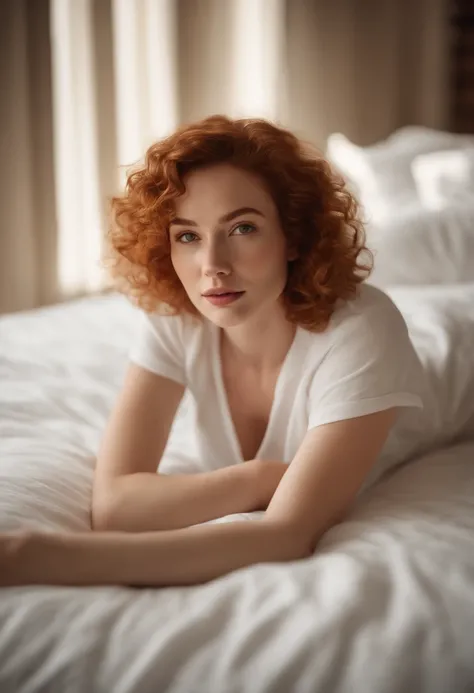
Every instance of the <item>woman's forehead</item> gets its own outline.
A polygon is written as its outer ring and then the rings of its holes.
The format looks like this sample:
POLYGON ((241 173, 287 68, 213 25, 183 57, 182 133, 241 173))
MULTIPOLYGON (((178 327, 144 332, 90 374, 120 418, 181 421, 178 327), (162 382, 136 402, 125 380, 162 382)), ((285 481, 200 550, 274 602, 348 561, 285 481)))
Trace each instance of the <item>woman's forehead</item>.
POLYGON ((184 178, 185 188, 185 193, 175 200, 175 214, 180 217, 192 219, 197 215, 213 216, 217 218, 238 208, 255 208, 262 212, 265 216, 273 212, 273 201, 265 186, 256 174, 226 164, 222 164, 191 172, 184 178))

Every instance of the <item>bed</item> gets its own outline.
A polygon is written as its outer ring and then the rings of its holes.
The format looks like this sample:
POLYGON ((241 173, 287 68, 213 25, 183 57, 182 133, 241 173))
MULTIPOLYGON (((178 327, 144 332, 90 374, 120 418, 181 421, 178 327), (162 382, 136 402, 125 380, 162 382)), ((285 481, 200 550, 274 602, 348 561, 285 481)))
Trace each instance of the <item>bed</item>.
MULTIPOLYGON (((405 315, 413 340, 427 369, 432 395, 421 423, 406 435, 407 461, 363 495, 348 518, 325 534, 313 557, 296 563, 253 565, 201 586, 167 589, 22 587, 0 590, 0 693, 335 693, 468 693, 474 690, 474 277, 460 276, 459 281, 391 284, 384 287, 405 315)), ((122 380, 137 319, 136 310, 116 293, 0 317, 0 532, 26 526, 47 531, 90 531, 90 502, 95 456, 102 431, 122 380)), ((190 404, 186 399, 178 414, 161 468, 167 474, 192 468, 195 443, 187 422, 190 404)), ((243 515, 226 517, 220 521, 246 520, 243 515)))

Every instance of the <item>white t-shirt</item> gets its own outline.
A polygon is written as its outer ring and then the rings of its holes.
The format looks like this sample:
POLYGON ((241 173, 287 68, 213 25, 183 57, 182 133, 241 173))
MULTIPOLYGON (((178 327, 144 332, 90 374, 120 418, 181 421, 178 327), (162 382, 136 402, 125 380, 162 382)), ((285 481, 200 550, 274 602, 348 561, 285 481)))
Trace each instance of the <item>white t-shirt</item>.
MULTIPOLYGON (((313 333, 299 326, 280 372, 268 425, 256 458, 291 462, 308 430, 319 425, 368 414, 396 406, 402 409, 374 469, 364 486, 372 482, 393 465, 404 460, 403 429, 406 412, 413 408, 423 408, 423 369, 410 339, 406 324, 399 310, 384 292, 368 284, 362 284, 355 299, 337 304, 329 325, 323 333, 313 333)), ((188 315, 168 316, 142 313, 138 336, 130 350, 130 359, 146 369, 179 382, 187 388, 193 404, 189 425, 196 434, 199 470, 211 470, 243 461, 239 444, 229 409, 222 378, 219 348, 219 328, 206 319, 197 320, 188 315)))

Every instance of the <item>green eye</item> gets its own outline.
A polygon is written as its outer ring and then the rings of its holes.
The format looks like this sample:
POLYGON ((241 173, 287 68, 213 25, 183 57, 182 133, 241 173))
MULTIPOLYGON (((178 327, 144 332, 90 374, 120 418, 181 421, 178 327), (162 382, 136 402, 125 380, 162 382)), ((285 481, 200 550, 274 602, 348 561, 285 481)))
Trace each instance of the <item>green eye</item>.
POLYGON ((190 243, 194 240, 195 236, 195 234, 191 232, 185 232, 178 237, 177 241, 184 244, 188 244, 190 243))
POLYGON ((235 227, 232 233, 234 233, 239 230, 244 230, 242 233, 242 231, 237 235, 248 235, 256 230, 254 226, 251 224, 243 223, 235 227))

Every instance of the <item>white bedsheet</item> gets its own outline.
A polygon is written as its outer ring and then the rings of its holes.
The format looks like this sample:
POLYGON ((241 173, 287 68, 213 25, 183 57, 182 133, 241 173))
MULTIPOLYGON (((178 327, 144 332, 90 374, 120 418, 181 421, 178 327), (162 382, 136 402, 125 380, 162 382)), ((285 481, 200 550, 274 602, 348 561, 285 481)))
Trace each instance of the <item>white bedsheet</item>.
MULTIPOLYGON (((0 591, 0 693, 240 693, 347 693, 461 693, 474 690, 474 368, 473 357, 474 287, 452 288, 392 292, 406 314, 430 374, 434 399, 424 446, 435 443, 440 449, 417 458, 367 494, 347 521, 327 533, 312 559, 289 564, 252 566, 199 587, 157 589, 22 587, 0 591)), ((88 530, 93 461, 102 430, 122 379, 135 318, 132 308, 121 298, 111 296, 0 318, 0 531, 29 525, 46 530, 88 530)), ((192 455, 182 461, 173 451, 192 451, 183 414, 174 429, 164 469, 169 472, 192 463, 192 455)))

